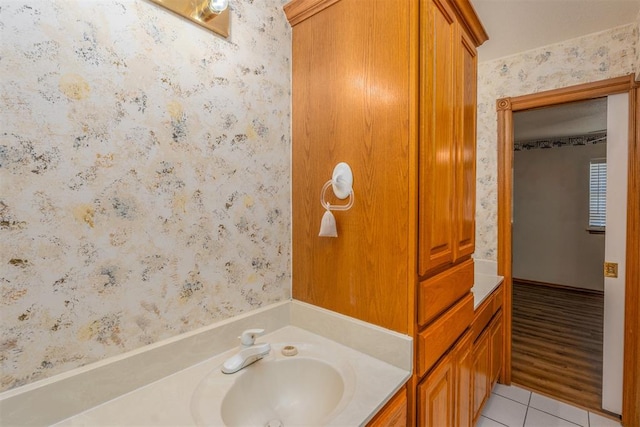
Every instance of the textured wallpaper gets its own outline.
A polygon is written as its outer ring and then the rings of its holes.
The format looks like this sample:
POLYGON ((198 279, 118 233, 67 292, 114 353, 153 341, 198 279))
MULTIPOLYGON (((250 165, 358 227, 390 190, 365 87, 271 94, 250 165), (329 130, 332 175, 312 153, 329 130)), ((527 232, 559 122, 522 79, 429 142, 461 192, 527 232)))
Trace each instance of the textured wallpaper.
POLYGON ((507 57, 480 63, 478 71, 477 201, 476 247, 475 258, 497 261, 497 128, 496 99, 517 96, 632 74, 639 68, 637 62, 638 24, 634 23, 507 57))
POLYGON ((290 297, 291 288, 290 265, 290 72, 291 32, 281 7, 286 0, 232 0, 231 36, 227 41, 145 0, 11 0, 0 7, 0 312, 2 323, 0 340, 1 390, 12 388, 182 333, 290 297))

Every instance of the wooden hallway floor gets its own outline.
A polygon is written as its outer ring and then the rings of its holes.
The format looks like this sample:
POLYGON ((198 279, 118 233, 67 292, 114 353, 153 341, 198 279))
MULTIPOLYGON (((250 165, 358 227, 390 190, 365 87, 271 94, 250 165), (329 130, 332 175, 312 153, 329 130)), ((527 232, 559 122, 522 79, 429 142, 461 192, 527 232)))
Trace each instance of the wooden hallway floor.
POLYGON ((603 316, 604 298, 602 294, 513 281, 512 363, 512 381, 517 384, 590 410, 601 411, 603 316))

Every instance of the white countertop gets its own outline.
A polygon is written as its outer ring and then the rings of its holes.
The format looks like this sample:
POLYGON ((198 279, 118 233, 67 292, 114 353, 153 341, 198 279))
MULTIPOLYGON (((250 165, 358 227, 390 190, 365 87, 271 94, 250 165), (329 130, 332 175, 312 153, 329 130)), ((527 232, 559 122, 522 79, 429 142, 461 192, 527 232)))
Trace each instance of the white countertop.
POLYGON ((477 309, 482 303, 502 282, 504 278, 500 276, 490 274, 474 273, 474 285, 471 290, 474 296, 474 309, 477 309))
MULTIPOLYGON (((203 423, 196 422, 198 416, 194 412, 194 398, 196 390, 203 379, 210 375, 217 375, 224 360, 236 353, 238 349, 234 349, 215 357, 92 409, 56 424, 57 427, 82 426, 175 426, 198 425, 222 425, 222 420, 213 413, 206 417, 203 423)), ((330 350, 333 356, 349 364, 356 379, 352 397, 347 407, 325 425, 332 426, 355 426, 364 425, 377 411, 380 404, 393 395, 408 378, 408 372, 337 343, 294 326, 286 326, 279 330, 259 338, 258 342, 305 344, 317 345, 330 350)), ((239 376, 251 370, 251 366, 235 374, 218 376, 231 383, 239 376)), ((215 405, 211 404, 212 413, 215 405)))
MULTIPOLYGON (((326 349, 349 368, 353 374, 349 400, 326 425, 347 426, 364 426, 407 381, 412 371, 413 343, 410 337, 298 301, 287 301, 210 326, 121 356, 0 394, 0 409, 3 425, 106 426, 182 426, 199 425, 193 407, 198 386, 206 378, 219 371, 222 362, 238 351, 236 338, 242 330, 259 327, 266 329, 266 334, 256 341, 274 343, 272 350, 285 342, 312 345, 319 349, 326 349)), ((206 425, 221 425, 215 413, 206 425)), ((231 385, 235 377, 250 368, 228 376, 231 385)))

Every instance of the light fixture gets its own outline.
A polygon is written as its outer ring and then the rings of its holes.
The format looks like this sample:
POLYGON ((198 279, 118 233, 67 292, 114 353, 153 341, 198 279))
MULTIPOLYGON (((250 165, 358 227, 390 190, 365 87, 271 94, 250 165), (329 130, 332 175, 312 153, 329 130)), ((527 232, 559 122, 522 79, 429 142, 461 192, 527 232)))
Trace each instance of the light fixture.
POLYGON ((226 38, 229 36, 230 19, 229 6, 229 0, 150 0, 153 2, 197 24, 226 38))

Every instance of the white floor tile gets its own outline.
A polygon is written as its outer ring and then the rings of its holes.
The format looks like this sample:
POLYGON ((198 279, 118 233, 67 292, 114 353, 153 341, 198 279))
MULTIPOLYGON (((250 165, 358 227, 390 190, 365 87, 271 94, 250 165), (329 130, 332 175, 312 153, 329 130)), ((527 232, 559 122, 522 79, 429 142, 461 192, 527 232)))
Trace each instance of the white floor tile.
POLYGON ((483 416, 480 416, 475 426, 476 427, 504 427, 505 425, 490 419, 483 416))
POLYGON ((570 422, 538 410, 529 406, 526 417, 526 421, 523 427, 576 427, 576 425, 570 422))
POLYGON ((587 411, 536 393, 533 392, 529 405, 534 408, 584 427, 589 427, 588 411, 587 411))
POLYGON ((594 413, 589 412, 589 417, 590 427, 621 427, 621 423, 594 413))
POLYGON ((492 395, 491 397, 485 406, 482 414, 486 417, 510 427, 523 427, 527 406, 499 395, 492 395))
POLYGON ((531 392, 527 390, 513 385, 507 386, 500 384, 496 384, 492 392, 504 397, 514 400, 523 404, 528 405, 531 394, 531 392))

